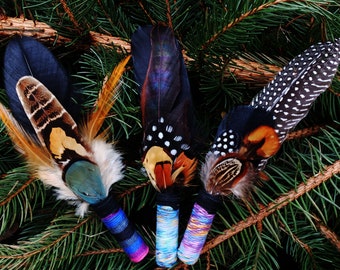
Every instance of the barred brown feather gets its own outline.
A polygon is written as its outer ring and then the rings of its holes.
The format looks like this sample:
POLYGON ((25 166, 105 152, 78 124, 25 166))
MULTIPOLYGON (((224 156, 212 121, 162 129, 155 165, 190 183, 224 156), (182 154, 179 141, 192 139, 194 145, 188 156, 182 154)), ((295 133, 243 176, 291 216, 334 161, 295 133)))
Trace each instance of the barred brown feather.
POLYGON ((70 160, 79 159, 89 159, 90 155, 89 146, 86 146, 78 131, 77 126, 73 119, 51 92, 40 82, 36 79, 30 76, 25 76, 18 81, 16 89, 18 96, 27 115, 42 145, 46 146, 57 163, 64 167, 70 160))

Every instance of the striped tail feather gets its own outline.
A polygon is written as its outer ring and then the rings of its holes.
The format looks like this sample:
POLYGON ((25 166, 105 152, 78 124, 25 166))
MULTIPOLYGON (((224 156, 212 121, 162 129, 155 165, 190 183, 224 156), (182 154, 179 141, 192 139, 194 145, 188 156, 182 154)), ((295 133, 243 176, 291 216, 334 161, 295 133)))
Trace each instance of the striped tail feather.
POLYGON ((6 47, 4 58, 3 74, 4 80, 4 84, 9 101, 10 109, 14 116, 23 128, 34 137, 35 133, 24 111, 16 93, 16 85, 20 78, 27 76, 32 76, 44 84, 56 97, 72 115, 76 115, 78 113, 77 106, 70 103, 70 98, 73 92, 73 89, 68 75, 65 70, 53 55, 45 46, 38 42, 34 38, 22 36, 12 39, 6 47))

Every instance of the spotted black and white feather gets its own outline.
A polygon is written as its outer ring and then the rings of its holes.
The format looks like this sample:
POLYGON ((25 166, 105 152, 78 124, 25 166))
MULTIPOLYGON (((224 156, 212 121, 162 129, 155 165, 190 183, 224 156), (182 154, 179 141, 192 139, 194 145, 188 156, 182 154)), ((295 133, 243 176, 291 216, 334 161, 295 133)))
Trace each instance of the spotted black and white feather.
MULTIPOLYGON (((144 164, 150 178, 156 189, 160 190, 170 186, 176 181, 175 176, 170 179, 165 179, 166 183, 162 183, 164 179, 156 179, 154 170, 158 166, 154 163, 160 162, 171 163, 171 174, 180 167, 186 166, 190 163, 196 165, 193 152, 195 134, 192 132, 194 124, 193 107, 188 77, 186 69, 179 44, 175 37, 172 29, 162 25, 150 26, 141 27, 132 35, 132 53, 136 82, 140 85, 141 99, 142 121, 143 125, 144 135, 142 148, 144 164), (184 166, 183 161, 190 162, 184 166), (156 160, 153 156, 157 156, 156 160)), ((184 182, 189 182, 193 171, 193 166, 180 169, 186 174, 184 182)))
POLYGON ((239 106, 231 110, 220 123, 214 142, 206 156, 206 160, 201 172, 202 181, 210 192, 225 195, 233 193, 238 196, 242 197, 253 183, 257 173, 265 167, 267 160, 277 152, 288 134, 307 114, 316 98, 328 88, 337 70, 340 60, 340 38, 332 42, 320 43, 312 46, 289 62, 275 78, 260 92, 256 95, 248 106, 239 106))
POLYGON ((340 51, 340 38, 332 42, 320 43, 312 46, 289 62, 275 78, 272 82, 267 85, 252 101, 250 105, 254 107, 260 107, 271 113, 275 122, 275 129, 279 136, 280 144, 284 140, 288 132, 294 128, 307 114, 313 103, 319 95, 325 91, 330 85, 339 65, 340 51))
POLYGON ((157 216, 156 225, 156 261, 159 266, 168 268, 174 265, 177 259, 179 211, 179 202, 180 198, 178 190, 189 183, 193 178, 197 163, 195 155, 195 140, 193 108, 188 77, 180 47, 172 29, 163 25, 139 27, 132 37, 132 54, 136 81, 140 85, 143 132, 142 158, 144 167, 152 184, 158 192, 156 199, 157 216))

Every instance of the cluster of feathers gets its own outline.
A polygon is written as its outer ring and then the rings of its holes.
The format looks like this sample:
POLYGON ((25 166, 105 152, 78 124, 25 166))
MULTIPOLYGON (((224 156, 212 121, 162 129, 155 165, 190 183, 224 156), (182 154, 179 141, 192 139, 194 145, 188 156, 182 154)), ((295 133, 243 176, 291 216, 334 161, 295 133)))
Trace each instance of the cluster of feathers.
MULTIPOLYGON (((330 85, 339 65, 340 57, 340 39, 335 41, 312 46, 285 66, 275 79, 256 96, 248 106, 239 106, 231 110, 222 120, 217 132, 215 140, 206 156, 206 160, 201 169, 201 178, 207 192, 216 195, 227 195, 231 193, 242 197, 252 183, 254 178, 264 167, 268 159, 277 152, 289 132, 305 117, 316 98, 330 85)), ((72 154, 68 155, 69 146, 59 142, 63 154, 71 157, 59 162, 53 154, 49 141, 51 137, 39 134, 38 124, 22 109, 28 101, 18 97, 17 91, 27 92, 29 87, 20 86, 19 82, 23 77, 25 82, 31 82, 34 78, 51 92, 51 99, 58 99, 61 105, 57 108, 60 114, 67 114, 71 120, 68 126, 79 140, 70 148, 80 145, 86 148, 85 159, 99 167, 101 179, 99 184, 104 186, 106 192, 102 196, 107 196, 110 186, 122 178, 123 165, 121 155, 116 151, 111 143, 107 143, 105 133, 99 133, 102 124, 114 103, 120 79, 130 58, 124 59, 114 70, 109 78, 104 84, 94 108, 83 125, 78 127, 68 112, 72 112, 72 106, 69 101, 72 88, 66 73, 48 49, 32 38, 19 37, 12 40, 7 47, 4 62, 4 80, 11 111, 0 103, 0 115, 16 147, 24 154, 31 169, 45 184, 56 188, 58 199, 66 200, 77 205, 77 214, 83 216, 86 212, 90 204, 65 183, 64 174, 68 163, 72 163, 72 154)), ((192 127, 193 109, 188 78, 180 48, 172 30, 164 26, 150 26, 137 31, 132 40, 134 64, 136 79, 140 86, 144 133, 143 148, 143 159, 147 156, 152 160, 143 160, 151 180, 157 189, 161 190, 171 185, 180 172, 189 182, 196 167, 194 136, 195 132, 192 127)), ((54 121, 54 114, 45 119, 48 124, 54 121)), ((34 100, 36 106, 44 107, 39 100, 34 100)), ((82 191, 85 199, 90 192, 82 191)), ((39 88, 40 83, 34 83, 35 87, 39 88)), ((83 157, 77 156, 77 160, 83 157)))
MULTIPOLYGON (((33 77, 44 85, 46 91, 51 91, 51 99, 57 98, 65 107, 56 108, 64 115, 71 117, 65 108, 71 111, 70 96, 72 89, 68 76, 64 70, 48 49, 34 39, 26 37, 19 37, 12 40, 8 45, 6 49, 4 63, 4 77, 5 87, 9 100, 11 112, 0 103, 0 117, 6 126, 9 134, 16 148, 24 155, 31 170, 44 184, 55 188, 58 199, 65 200, 77 206, 76 214, 82 216, 88 211, 89 203, 79 198, 63 179, 64 170, 60 163, 53 159, 49 150, 44 140, 40 138, 27 115, 23 110, 23 101, 19 100, 17 92, 21 90, 19 81, 32 81, 33 77)), ((112 184, 123 178, 123 164, 121 154, 115 150, 112 143, 106 143, 106 133, 99 133, 101 126, 116 98, 119 82, 129 58, 125 58, 114 70, 103 86, 93 110, 89 115, 85 125, 78 127, 73 127, 79 135, 83 145, 87 146, 87 159, 98 165, 101 173, 101 183, 104 187, 107 195, 112 184)), ((61 145, 62 151, 66 149, 68 145, 61 145)), ((79 179, 80 185, 83 179, 79 179)))

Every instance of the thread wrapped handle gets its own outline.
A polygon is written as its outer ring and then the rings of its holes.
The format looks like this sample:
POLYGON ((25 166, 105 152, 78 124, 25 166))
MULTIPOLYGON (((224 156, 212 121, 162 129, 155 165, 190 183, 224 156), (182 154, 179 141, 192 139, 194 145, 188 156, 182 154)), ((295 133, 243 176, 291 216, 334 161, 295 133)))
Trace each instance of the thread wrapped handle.
POLYGON ((97 213, 101 220, 104 224, 115 237, 118 242, 132 262, 140 262, 147 255, 149 251, 149 247, 145 243, 141 237, 127 217, 125 213, 116 201, 112 196, 109 196, 102 201, 96 204, 92 205, 93 209, 97 213))
POLYGON ((207 193, 206 191, 202 190, 198 195, 197 199, 195 203, 186 229, 182 240, 180 245, 178 249, 178 258, 183 262, 189 265, 195 264, 199 258, 200 254, 209 232, 214 218, 219 206, 221 202, 220 196, 212 195, 207 193))
POLYGON ((157 194, 156 203, 157 207, 156 230, 156 262, 158 266, 163 267, 171 267, 176 263, 177 259, 178 237, 179 209, 179 204, 180 198, 178 192, 171 188, 169 189, 157 194))

